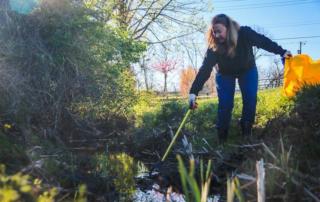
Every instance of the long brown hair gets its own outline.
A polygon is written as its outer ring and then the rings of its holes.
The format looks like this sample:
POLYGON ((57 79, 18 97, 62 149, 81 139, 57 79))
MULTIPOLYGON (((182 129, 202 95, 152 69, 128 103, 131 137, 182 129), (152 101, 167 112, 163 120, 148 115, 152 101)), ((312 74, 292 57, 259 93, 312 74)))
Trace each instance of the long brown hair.
POLYGON ((238 34, 239 28, 240 28, 239 24, 228 16, 224 14, 219 14, 215 16, 214 16, 211 22, 211 24, 208 30, 207 35, 207 40, 209 48, 222 54, 226 54, 231 57, 234 57, 237 44, 238 34), (226 41, 223 45, 216 43, 213 36, 214 36, 214 32, 213 25, 215 25, 216 24, 220 24, 224 25, 227 29, 227 32, 226 41))

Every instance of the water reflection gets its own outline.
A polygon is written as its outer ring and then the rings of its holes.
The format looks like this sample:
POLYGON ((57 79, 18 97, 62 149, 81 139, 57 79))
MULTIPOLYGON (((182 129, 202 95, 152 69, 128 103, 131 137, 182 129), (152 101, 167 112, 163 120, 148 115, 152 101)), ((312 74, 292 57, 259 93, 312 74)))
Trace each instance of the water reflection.
POLYGON ((96 172, 100 174, 100 176, 112 176, 114 186, 115 186, 116 191, 121 194, 121 198, 127 198, 131 196, 136 192, 136 188, 135 177, 143 173, 149 172, 142 162, 139 162, 133 159, 132 157, 125 153, 117 153, 115 154, 107 154, 109 155, 103 154, 97 155, 96 160, 97 158, 97 163, 96 172))
MULTIPOLYGON (((141 202, 157 202, 161 201, 176 202, 185 202, 184 196, 181 194, 173 192, 171 187, 167 191, 163 192, 162 188, 154 181, 152 186, 151 189, 146 190, 142 191, 141 187, 137 187, 136 179, 144 180, 147 181, 149 171, 147 167, 141 162, 134 159, 126 153, 122 153, 108 154, 104 153, 96 156, 96 173, 103 177, 108 177, 112 176, 112 183, 120 197, 116 200, 122 202, 126 201, 141 202)), ((213 198, 209 198, 207 202, 216 202, 219 200, 214 200, 213 198)))

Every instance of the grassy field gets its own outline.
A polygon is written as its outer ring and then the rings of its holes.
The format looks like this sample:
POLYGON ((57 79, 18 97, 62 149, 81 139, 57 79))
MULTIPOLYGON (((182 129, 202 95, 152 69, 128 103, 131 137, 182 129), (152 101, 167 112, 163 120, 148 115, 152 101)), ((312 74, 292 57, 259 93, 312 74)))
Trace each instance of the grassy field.
MULTIPOLYGON (((136 114, 136 126, 145 129, 154 129, 165 130, 169 126, 177 129, 181 121, 188 108, 188 99, 170 100, 168 101, 155 98, 149 95, 150 96, 142 100, 135 108, 136 114)), ((209 142, 215 145, 217 142, 215 126, 218 102, 218 98, 212 98, 208 99, 198 99, 198 108, 192 112, 184 128, 186 130, 195 136, 194 140, 196 145, 204 138, 209 142)), ((258 93, 258 98, 255 128, 262 128, 267 124, 268 120, 272 119, 282 113, 286 113, 288 107, 290 107, 290 101, 281 94, 281 88, 263 90, 258 93)), ((239 130, 238 121, 241 117, 242 105, 241 93, 236 93, 234 103, 233 115, 230 130, 230 141, 237 141, 239 134, 239 130)))

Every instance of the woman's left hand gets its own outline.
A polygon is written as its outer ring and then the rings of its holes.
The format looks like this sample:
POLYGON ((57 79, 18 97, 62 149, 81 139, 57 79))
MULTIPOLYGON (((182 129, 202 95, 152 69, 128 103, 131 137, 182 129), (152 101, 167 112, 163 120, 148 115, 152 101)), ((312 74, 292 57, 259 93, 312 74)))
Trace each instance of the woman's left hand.
POLYGON ((282 57, 284 58, 288 58, 292 57, 292 55, 290 51, 286 51, 283 55, 282 57))

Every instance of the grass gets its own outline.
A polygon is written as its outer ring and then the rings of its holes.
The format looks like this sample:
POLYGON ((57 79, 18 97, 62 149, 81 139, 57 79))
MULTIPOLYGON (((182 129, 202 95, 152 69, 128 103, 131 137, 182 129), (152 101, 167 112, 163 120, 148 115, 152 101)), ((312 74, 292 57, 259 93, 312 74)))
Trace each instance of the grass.
MULTIPOLYGON (((188 108, 188 100, 162 101, 151 96, 146 99, 141 99, 142 101, 135 107, 136 113, 136 126, 139 128, 149 129, 151 130, 156 129, 165 131, 169 125, 176 130, 181 122, 188 108)), ((198 108, 192 112, 190 117, 184 127, 184 131, 188 131, 196 137, 191 140, 195 148, 204 145, 203 138, 213 146, 217 146, 217 137, 215 127, 216 117, 218 106, 218 98, 211 98, 209 99, 202 99, 198 100, 198 108)), ((283 106, 288 106, 289 100, 282 95, 280 87, 275 89, 271 89, 259 91, 258 98, 255 128, 262 128, 267 124, 269 120, 275 118, 278 114, 285 113, 289 110, 283 106)), ((240 93, 236 93, 234 101, 234 106, 232 119, 229 134, 229 143, 235 143, 239 141, 239 131, 238 120, 240 119, 242 110, 242 101, 240 93)))
POLYGON ((200 169, 201 183, 200 187, 198 184, 195 177, 195 163, 194 159, 190 159, 189 173, 187 170, 183 162, 182 158, 178 155, 177 157, 178 161, 178 168, 182 185, 183 191, 185 196, 186 202, 206 202, 208 197, 212 174, 211 173, 211 160, 208 161, 206 172, 204 173, 203 165, 203 161, 201 159, 200 165, 200 169))

